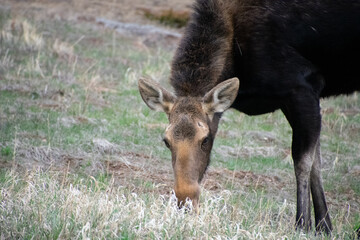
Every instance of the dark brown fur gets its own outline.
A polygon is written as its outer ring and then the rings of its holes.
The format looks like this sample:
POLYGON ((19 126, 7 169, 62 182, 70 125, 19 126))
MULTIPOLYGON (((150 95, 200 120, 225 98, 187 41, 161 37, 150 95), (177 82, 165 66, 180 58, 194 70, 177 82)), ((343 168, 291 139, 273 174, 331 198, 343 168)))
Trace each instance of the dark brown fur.
POLYGON ((316 230, 331 233, 332 227, 322 184, 320 146, 321 117, 319 102, 320 97, 351 93, 360 90, 359 58, 360 54, 360 0, 320 0, 312 1, 290 0, 196 0, 193 14, 173 59, 170 81, 175 91, 176 97, 150 81, 139 81, 139 87, 144 100, 152 109, 162 109, 169 115, 170 125, 166 134, 166 143, 171 148, 175 178, 175 192, 182 202, 187 196, 197 202, 199 194, 199 184, 210 160, 210 153, 221 114, 232 102, 232 107, 249 115, 263 114, 281 109, 293 129, 292 153, 295 171, 297 188, 297 204, 296 227, 307 230, 311 229, 311 214, 310 195, 314 204, 316 230), (174 134, 183 140, 174 142, 174 134), (241 84, 239 89, 235 78, 240 79, 241 84), (210 132, 205 136, 206 131, 210 132))

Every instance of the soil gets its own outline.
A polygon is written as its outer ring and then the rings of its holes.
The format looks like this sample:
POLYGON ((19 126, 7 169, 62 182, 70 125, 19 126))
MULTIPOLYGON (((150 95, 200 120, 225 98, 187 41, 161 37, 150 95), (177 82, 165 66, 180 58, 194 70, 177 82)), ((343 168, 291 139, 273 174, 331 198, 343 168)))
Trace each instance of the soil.
MULTIPOLYGON (((156 191, 162 194, 170 192, 173 187, 174 180, 170 162, 164 165, 163 161, 145 155, 132 153, 123 153, 117 160, 107 162, 107 171, 121 184, 131 184, 135 178, 136 179, 146 182, 151 182, 154 186, 148 190, 152 191, 156 191)), ((250 188, 272 190, 274 191, 282 189, 285 185, 278 177, 274 177, 258 174, 248 171, 233 171, 221 168, 209 168, 202 182, 202 186, 207 190, 217 192, 225 189, 229 187, 237 189, 250 188)))

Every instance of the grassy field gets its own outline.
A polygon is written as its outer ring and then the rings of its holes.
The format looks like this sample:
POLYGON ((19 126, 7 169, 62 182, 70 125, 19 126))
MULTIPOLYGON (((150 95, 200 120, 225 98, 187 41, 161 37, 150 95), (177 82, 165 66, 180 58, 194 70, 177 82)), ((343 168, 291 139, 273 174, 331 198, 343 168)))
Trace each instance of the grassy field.
POLYGON ((335 230, 330 237, 294 231, 296 205, 294 176, 290 150, 291 130, 281 111, 253 118, 232 110, 224 113, 212 155, 212 163, 202 185, 199 214, 177 209, 172 187, 173 183, 170 154, 160 141, 168 119, 164 114, 151 112, 141 100, 137 88, 137 78, 147 76, 157 80, 166 86, 174 46, 148 46, 135 37, 127 37, 90 22, 57 20, 56 18, 38 19, 30 14, 16 15, 7 9, 0 9, 0 239, 288 239, 353 239, 354 229, 360 226, 360 99, 358 94, 323 100, 321 104, 323 113, 322 152, 324 185, 335 230))

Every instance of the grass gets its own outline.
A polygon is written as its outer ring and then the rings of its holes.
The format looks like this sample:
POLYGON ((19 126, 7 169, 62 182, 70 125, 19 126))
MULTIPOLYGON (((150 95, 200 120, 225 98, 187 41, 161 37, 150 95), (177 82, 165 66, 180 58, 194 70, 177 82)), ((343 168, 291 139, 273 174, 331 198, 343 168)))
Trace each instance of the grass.
POLYGON ((190 16, 190 12, 186 10, 167 9, 165 8, 154 8, 140 7, 139 9, 147 19, 159 22, 159 23, 175 28, 181 28, 185 26, 189 20, 190 16))
POLYGON ((147 12, 144 14, 146 18, 150 19, 151 20, 155 20, 165 25, 178 28, 184 27, 187 23, 189 19, 189 16, 185 15, 186 16, 179 15, 181 16, 175 15, 173 11, 169 10, 171 11, 165 12, 166 13, 156 15, 150 12, 147 12))
MULTIPOLYGON (((6 190, 1 197, 1 205, 2 221, 8 223, 2 226, 2 234, 14 238, 30 238, 34 236, 41 238, 116 238, 124 239, 143 238, 158 238, 175 239, 190 236, 196 238, 219 237, 223 236, 239 238, 264 238, 261 232, 265 231, 270 235, 286 237, 289 232, 286 228, 292 228, 292 224, 279 225, 278 219, 282 218, 289 220, 293 216, 294 205, 290 214, 286 209, 290 206, 285 202, 279 206, 261 196, 256 196, 260 201, 256 201, 247 194, 224 191, 216 195, 211 194, 205 191, 203 194, 204 202, 199 215, 189 214, 178 210, 176 204, 174 196, 152 195, 130 192, 126 188, 116 187, 108 183, 104 183, 104 188, 89 186, 86 179, 75 185, 71 184, 73 176, 69 175, 64 185, 57 181, 58 173, 33 171, 24 176, 7 173, 2 179, 1 183, 6 190)), ((301 233, 291 234, 293 239, 305 235, 301 233)))
MULTIPOLYGON (((100 239, 159 239, 326 239, 328 237, 294 231, 295 209, 295 182, 290 151, 291 129, 282 114, 278 112, 257 117, 250 117, 232 110, 224 114, 215 143, 209 173, 204 180, 200 203, 200 213, 187 212, 176 207, 174 196, 171 192, 173 179, 169 151, 160 143, 167 121, 165 114, 151 112, 141 100, 137 88, 137 79, 144 75, 156 79, 166 86, 170 70, 170 62, 173 53, 158 47, 139 47, 136 40, 87 23, 38 19, 34 17, 16 16, 8 12, 0 12, 0 230, 0 239, 77 239, 81 238, 100 239)), ((355 227, 359 225, 360 200, 359 174, 356 170, 360 165, 359 145, 360 127, 360 98, 356 94, 322 101, 323 116, 322 149, 324 164, 323 179, 335 228, 331 239, 351 239, 355 227)))

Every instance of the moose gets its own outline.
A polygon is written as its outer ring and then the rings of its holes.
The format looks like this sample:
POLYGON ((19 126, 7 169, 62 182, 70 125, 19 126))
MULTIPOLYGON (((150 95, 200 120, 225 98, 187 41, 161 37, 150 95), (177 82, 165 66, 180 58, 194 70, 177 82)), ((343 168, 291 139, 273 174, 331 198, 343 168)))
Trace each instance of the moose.
POLYGON ((310 195, 314 206, 316 231, 331 234, 332 227, 322 183, 320 146, 321 116, 319 98, 343 94, 349 94, 360 89, 360 0, 324 0, 310 1, 288 0, 197 0, 193 7, 193 12, 172 61, 170 79, 174 93, 165 89, 155 81, 145 78, 140 78, 138 84, 140 95, 149 108, 167 113, 169 123, 162 140, 171 151, 175 182, 174 189, 180 206, 188 198, 192 200, 192 204, 197 208, 200 194, 199 185, 209 164, 211 151, 222 113, 230 107, 249 115, 258 115, 281 110, 292 128, 292 156, 295 170, 297 193, 296 229, 311 230, 311 216, 310 195))

